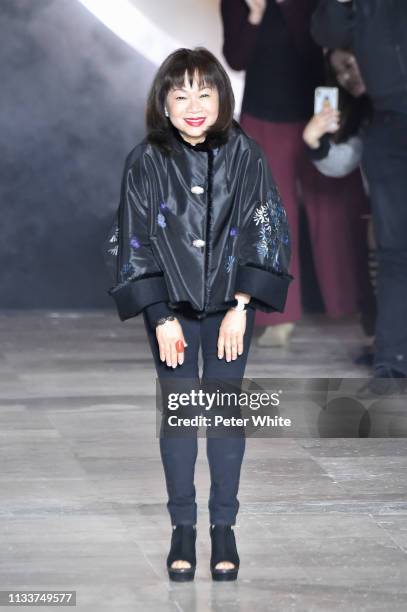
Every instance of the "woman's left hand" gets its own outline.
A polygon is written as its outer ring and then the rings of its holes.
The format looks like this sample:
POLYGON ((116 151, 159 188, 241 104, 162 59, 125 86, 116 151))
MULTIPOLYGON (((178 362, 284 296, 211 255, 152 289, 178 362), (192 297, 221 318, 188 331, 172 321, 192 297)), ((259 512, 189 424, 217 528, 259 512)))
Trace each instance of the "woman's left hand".
POLYGON ((218 358, 221 359, 226 355, 226 361, 236 360, 243 352, 243 338, 246 327, 246 310, 240 311, 229 310, 224 317, 220 326, 217 346, 218 350, 218 358))

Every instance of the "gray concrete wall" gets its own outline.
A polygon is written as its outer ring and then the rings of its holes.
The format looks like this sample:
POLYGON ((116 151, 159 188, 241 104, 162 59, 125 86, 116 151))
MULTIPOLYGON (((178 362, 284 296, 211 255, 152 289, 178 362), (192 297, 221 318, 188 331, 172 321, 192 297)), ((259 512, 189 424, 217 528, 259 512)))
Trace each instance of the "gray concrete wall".
POLYGON ((111 298, 105 294, 110 281, 105 271, 101 247, 118 201, 122 164, 127 153, 143 136, 143 117, 145 98, 155 68, 102 25, 76 0, 0 0, 0 75, 1 79, 0 146, 0 198, 2 214, 0 249, 0 308, 66 308, 112 306, 111 298))

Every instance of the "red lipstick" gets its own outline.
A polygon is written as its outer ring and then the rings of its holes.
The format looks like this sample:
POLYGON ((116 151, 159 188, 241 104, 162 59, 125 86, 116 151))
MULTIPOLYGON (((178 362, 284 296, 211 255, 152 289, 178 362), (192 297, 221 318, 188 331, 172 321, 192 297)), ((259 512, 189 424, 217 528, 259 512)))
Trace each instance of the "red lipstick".
POLYGON ((205 121, 206 118, 204 117, 199 117, 195 118, 185 118, 184 121, 189 125, 193 127, 198 127, 202 125, 205 121))

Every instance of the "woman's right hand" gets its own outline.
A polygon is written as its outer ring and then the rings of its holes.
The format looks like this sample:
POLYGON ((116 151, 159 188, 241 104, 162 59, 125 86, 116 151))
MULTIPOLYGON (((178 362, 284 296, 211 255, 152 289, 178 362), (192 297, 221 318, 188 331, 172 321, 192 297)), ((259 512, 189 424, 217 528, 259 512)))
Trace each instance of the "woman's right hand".
POLYGON ((266 0, 245 0, 250 12, 249 14, 248 21, 253 25, 257 25, 261 22, 267 5, 266 0))
POLYGON ((187 345, 183 333, 182 327, 177 319, 174 320, 166 322, 156 327, 156 336, 159 348, 160 358, 162 362, 166 362, 167 366, 175 368, 177 365, 181 365, 184 361, 184 352, 177 354, 176 347, 177 340, 181 340, 186 348, 187 345))
POLYGON ((315 149, 319 147, 320 143, 320 138, 327 133, 334 133, 339 129, 340 113, 339 111, 331 109, 323 109, 319 114, 314 115, 305 128, 303 134, 303 139, 309 147, 315 149))

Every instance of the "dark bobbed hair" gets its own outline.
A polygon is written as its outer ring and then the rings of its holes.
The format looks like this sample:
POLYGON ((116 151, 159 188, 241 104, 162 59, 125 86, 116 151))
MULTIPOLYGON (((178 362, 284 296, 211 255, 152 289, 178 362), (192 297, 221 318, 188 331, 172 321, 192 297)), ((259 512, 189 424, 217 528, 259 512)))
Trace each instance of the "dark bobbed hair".
POLYGON ((194 49, 179 48, 168 56, 158 70, 152 84, 148 95, 146 113, 147 141, 157 146, 167 154, 171 152, 171 143, 175 129, 165 114, 164 110, 166 97, 169 91, 174 88, 182 88, 185 83, 185 74, 186 72, 191 87, 195 76, 199 79, 199 87, 207 86, 217 89, 219 98, 219 113, 216 121, 208 130, 206 134, 206 142, 209 147, 216 147, 227 142, 229 130, 233 122, 233 116, 235 100, 229 77, 220 63, 212 53, 202 46, 194 49))
MULTIPOLYGON (((341 111, 341 119, 339 129, 336 133, 330 135, 333 142, 340 143, 347 141, 350 137, 355 136, 360 130, 363 125, 371 121, 373 111, 371 102, 367 94, 363 94, 357 98, 353 96, 338 82, 335 71, 331 62, 331 57, 335 49, 329 49, 325 55, 325 69, 327 85, 338 88, 339 92, 339 107, 341 111)), ((343 50, 348 51, 348 49, 343 50)))

